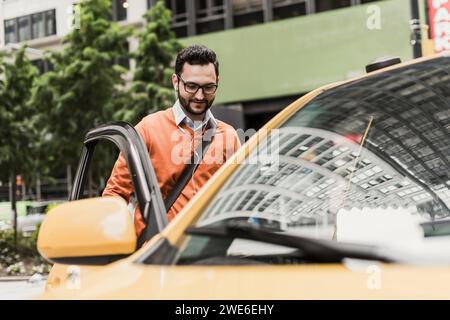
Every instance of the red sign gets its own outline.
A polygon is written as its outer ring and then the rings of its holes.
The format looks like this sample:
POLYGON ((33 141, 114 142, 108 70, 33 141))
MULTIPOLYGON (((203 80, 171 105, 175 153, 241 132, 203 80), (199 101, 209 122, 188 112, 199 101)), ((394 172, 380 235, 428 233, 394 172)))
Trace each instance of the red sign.
POLYGON ((435 47, 436 52, 440 52, 450 50, 450 0, 428 0, 429 14, 430 19, 431 35, 432 39, 434 39, 435 47))

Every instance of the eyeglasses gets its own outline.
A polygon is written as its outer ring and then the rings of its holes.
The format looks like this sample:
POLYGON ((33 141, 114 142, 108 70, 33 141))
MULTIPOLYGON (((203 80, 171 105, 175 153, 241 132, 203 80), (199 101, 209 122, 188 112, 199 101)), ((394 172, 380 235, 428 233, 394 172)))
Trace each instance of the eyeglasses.
POLYGON ((202 86, 196 83, 192 82, 187 82, 183 80, 179 74, 176 74, 179 79, 183 82, 185 91, 191 94, 196 94, 197 92, 200 88, 202 89, 204 94, 206 95, 213 94, 216 92, 218 85, 216 84, 207 84, 202 86))

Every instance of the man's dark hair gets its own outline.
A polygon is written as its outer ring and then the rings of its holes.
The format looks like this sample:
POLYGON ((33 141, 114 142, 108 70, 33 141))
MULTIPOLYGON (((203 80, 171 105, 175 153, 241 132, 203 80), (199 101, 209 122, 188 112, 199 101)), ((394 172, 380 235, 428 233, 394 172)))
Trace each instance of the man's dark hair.
POLYGON ((204 46, 200 45, 192 45, 180 51, 177 56, 175 66, 175 74, 181 74, 183 69, 184 64, 187 63, 191 65, 206 65, 210 63, 214 65, 216 76, 220 75, 219 74, 219 63, 217 59, 216 55, 214 51, 204 46))

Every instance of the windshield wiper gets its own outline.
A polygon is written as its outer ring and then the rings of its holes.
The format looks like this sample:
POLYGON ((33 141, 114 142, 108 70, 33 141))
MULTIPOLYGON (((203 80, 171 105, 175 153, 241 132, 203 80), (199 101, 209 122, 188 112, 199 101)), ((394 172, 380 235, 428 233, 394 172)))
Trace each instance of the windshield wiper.
POLYGON ((307 237, 285 234, 266 230, 262 228, 256 227, 248 223, 229 223, 219 226, 189 227, 184 232, 190 235, 224 238, 232 239, 236 238, 256 241, 299 249, 306 259, 317 262, 330 263, 339 263, 345 258, 368 260, 373 260, 385 262, 393 262, 393 259, 379 253, 379 247, 375 246, 345 243, 338 242, 330 240, 315 239, 307 237))

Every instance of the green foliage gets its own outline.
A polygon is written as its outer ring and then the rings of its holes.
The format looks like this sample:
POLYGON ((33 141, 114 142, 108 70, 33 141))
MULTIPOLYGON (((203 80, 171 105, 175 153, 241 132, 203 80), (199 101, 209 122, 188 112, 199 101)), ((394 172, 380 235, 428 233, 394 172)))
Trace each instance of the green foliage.
POLYGON ((37 241, 37 237, 39 225, 37 229, 30 237, 25 237, 21 234, 18 234, 17 243, 16 247, 14 243, 14 233, 12 229, 0 230, 0 273, 11 274, 31 274, 36 272, 43 273, 48 273, 50 267, 39 254, 36 247, 37 241))
POLYGON ((84 0, 79 3, 80 21, 80 29, 73 29, 64 40, 64 49, 60 52, 52 52, 47 54, 47 58, 55 69, 41 76, 33 94, 33 104, 41 111, 40 124, 42 142, 41 149, 45 155, 53 155, 46 158, 47 167, 52 168, 53 173, 57 170, 64 172, 65 166, 70 165, 74 168, 78 162, 83 139, 88 130, 112 120, 117 105, 115 98, 124 96, 122 91, 124 84, 123 75, 126 69, 114 64, 115 59, 128 55, 127 37, 131 35, 131 29, 120 26, 115 22, 110 21, 111 0, 84 0))
POLYGON ((12 175, 21 174, 26 177, 31 176, 37 165, 33 152, 36 148, 36 140, 37 132, 34 124, 36 120, 36 112, 29 103, 31 94, 31 90, 37 75, 37 70, 25 56, 25 47, 23 47, 13 56, 8 58, 4 57, 0 57, 0 164, 0 180, 7 181, 12 175))
POLYGON ((18 233, 17 248, 15 248, 14 243, 14 235, 12 229, 7 229, 0 232, 0 246, 1 250, 0 259, 0 263, 3 265, 9 265, 18 262, 23 257, 28 257, 39 256, 36 248, 36 237, 25 237, 18 233))
POLYGON ((138 35, 139 45, 136 51, 133 55, 136 61, 136 67, 132 83, 130 88, 131 102, 130 107, 125 107, 118 111, 115 116, 116 119, 124 120, 134 124, 147 114, 170 107, 174 102, 175 98, 171 82, 171 76, 173 73, 173 66, 174 58, 178 52, 182 49, 182 45, 177 40, 171 28, 171 22, 172 20, 171 11, 165 7, 164 1, 158 1, 144 16, 147 22, 144 28, 138 35))
MULTIPOLYGON (((16 54, 13 62, 7 62, 0 56, 0 139, 0 181, 5 181, 17 174, 21 174, 29 184, 34 182, 34 174, 39 171, 42 181, 65 174, 67 165, 75 168, 78 163, 84 137, 88 130, 113 120, 125 120, 134 124, 147 114, 171 106, 175 99, 171 82, 174 58, 182 48, 171 29, 171 11, 165 7, 164 1, 160 1, 145 14, 146 23, 143 30, 136 34, 140 45, 132 55, 128 52, 127 38, 132 35, 132 30, 111 21, 111 0, 82 0, 78 2, 80 16, 78 29, 73 29, 63 40, 63 50, 46 52, 45 59, 53 66, 53 70, 37 77, 37 71, 26 58, 23 49, 16 54), (116 64, 117 59, 129 56, 136 60, 136 67, 132 83, 126 89, 124 79, 125 69, 116 64)), ((93 180, 108 173, 102 172, 117 155, 105 149, 97 151, 90 176, 93 180)))

